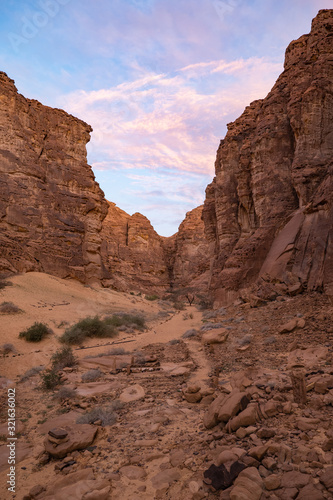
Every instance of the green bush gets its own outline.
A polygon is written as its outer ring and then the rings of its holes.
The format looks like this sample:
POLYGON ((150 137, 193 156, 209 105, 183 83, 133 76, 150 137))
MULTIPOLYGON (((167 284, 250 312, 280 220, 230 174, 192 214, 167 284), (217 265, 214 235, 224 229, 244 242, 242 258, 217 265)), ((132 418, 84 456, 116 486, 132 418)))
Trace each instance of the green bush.
POLYGON ((85 318, 66 330, 64 334, 60 337, 60 341, 67 344, 81 344, 85 338, 99 337, 97 338, 107 338, 114 337, 117 333, 113 325, 99 319, 97 315, 93 318, 91 317, 85 318))
POLYGON ((42 382, 42 388, 46 390, 53 390, 57 387, 63 383, 62 374, 55 369, 56 368, 52 368, 45 371, 45 372, 41 374, 42 382))
POLYGON ((152 295, 147 295, 146 294, 145 299, 149 301, 153 301, 158 299, 160 298, 156 295, 154 294, 152 295))
POLYGON ((61 370, 66 367, 71 367, 75 365, 77 361, 70 346, 64 346, 63 348, 57 351, 52 355, 51 359, 52 363, 52 367, 56 370, 61 370))
POLYGON ((138 329, 143 329, 145 326, 145 321, 143 316, 125 313, 116 313, 109 317, 106 317, 104 321, 106 325, 111 325, 115 327, 126 326, 134 326, 138 329))
POLYGON ((24 339, 30 342, 38 342, 40 341, 51 332, 47 325, 46 325, 42 323, 35 322, 31 327, 24 331, 20 332, 19 337, 24 339))

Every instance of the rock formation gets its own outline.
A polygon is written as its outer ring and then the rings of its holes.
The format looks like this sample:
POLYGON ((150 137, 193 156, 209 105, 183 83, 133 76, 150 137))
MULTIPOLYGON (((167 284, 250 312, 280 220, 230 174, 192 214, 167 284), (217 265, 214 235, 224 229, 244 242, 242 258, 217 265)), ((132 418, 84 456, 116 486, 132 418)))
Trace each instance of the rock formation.
POLYGON ((205 235, 202 214, 203 206, 199 206, 186 214, 185 219, 180 225, 177 233, 171 237, 164 239, 164 243, 170 278, 170 282, 174 288, 190 287, 188 286, 203 288, 207 289, 209 278, 209 255, 213 253, 213 247, 209 246, 205 235))
POLYGON ((27 99, 18 93, 13 81, 4 72, 0 72, 0 114, 1 118, 0 143, 0 272, 9 272, 41 271, 61 277, 74 277, 86 282, 96 281, 102 279, 102 266, 100 254, 100 235, 101 223, 107 212, 107 205, 102 191, 94 179, 93 173, 86 159, 86 144, 90 138, 91 127, 82 121, 60 110, 47 107, 34 100, 27 99))
POLYGON ((2 71, 0 77, 0 113, 2 124, 0 135, 0 274, 33 271, 41 271, 64 278, 73 277, 85 282, 95 282, 124 291, 137 290, 163 293, 175 281, 179 287, 188 285, 191 280, 207 270, 207 264, 201 208, 196 209, 190 213, 180 227, 179 236, 164 239, 158 235, 146 217, 138 213, 131 216, 106 200, 95 179, 86 157, 86 144, 90 139, 91 126, 61 110, 47 107, 36 101, 27 99, 18 93, 13 81, 2 71))
POLYGON ((289 286, 295 290, 324 290, 329 292, 333 286, 333 193, 332 176, 333 130, 333 10, 321 10, 313 21, 311 32, 292 42, 286 50, 285 69, 266 98, 252 103, 236 121, 228 125, 228 132, 218 149, 215 167, 216 177, 207 189, 203 215, 208 242, 215 245, 210 286, 217 302, 224 302, 234 299, 236 291, 250 286, 258 279, 257 294, 265 296, 280 291, 288 291, 289 286), (272 292, 272 283, 279 285, 272 292))
POLYGON ((108 213, 104 221, 101 234, 102 240, 102 257, 104 265, 108 272, 109 278, 103 282, 105 286, 110 286, 122 291, 137 290, 155 292, 162 291, 169 287, 169 277, 164 255, 163 240, 156 232, 146 217, 138 213, 131 216, 109 201, 108 213))

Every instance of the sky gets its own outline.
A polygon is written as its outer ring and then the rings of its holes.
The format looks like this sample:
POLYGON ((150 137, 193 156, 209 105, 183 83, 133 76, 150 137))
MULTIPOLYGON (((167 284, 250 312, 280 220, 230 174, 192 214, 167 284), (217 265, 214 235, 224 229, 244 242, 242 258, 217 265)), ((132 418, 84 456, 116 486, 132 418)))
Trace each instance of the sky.
POLYGON ((203 203, 207 184, 213 180, 216 151, 226 132, 226 124, 236 119, 250 102, 266 96, 283 70, 284 53, 289 42, 310 31, 312 19, 321 8, 332 8, 333 0, 42 0, 7 0, 0 3, 0 69, 14 79, 19 92, 46 105, 63 109, 89 123, 94 128, 87 146, 88 161, 107 198, 129 213, 140 212, 149 218, 157 232, 164 237, 174 234, 188 211, 203 203))

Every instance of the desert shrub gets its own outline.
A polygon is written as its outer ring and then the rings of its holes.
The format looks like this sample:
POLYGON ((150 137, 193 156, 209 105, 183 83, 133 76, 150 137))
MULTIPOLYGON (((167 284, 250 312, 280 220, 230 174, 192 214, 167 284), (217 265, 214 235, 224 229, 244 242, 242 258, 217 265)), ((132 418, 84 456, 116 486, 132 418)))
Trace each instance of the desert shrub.
POLYGON ((238 341, 239 345, 244 346, 250 344, 252 340, 252 335, 248 334, 249 335, 246 335, 240 339, 238 341))
POLYGON ((181 311, 185 309, 185 306, 184 302, 183 302, 179 300, 175 300, 173 303, 173 306, 176 310, 181 311))
POLYGON ((43 366, 36 366, 38 367, 34 367, 26 371, 20 378, 20 382, 23 382, 34 376, 44 370, 45 367, 43 366))
POLYGON ((125 350, 123 347, 118 347, 110 350, 105 354, 108 355, 123 355, 130 354, 130 352, 125 350))
POLYGON ((12 286, 12 283, 9 282, 3 279, 0 279, 0 289, 3 289, 8 286, 12 286))
POLYGON ((2 302, 0 305, 0 313, 5 314, 14 314, 22 312, 22 310, 17 306, 11 302, 2 302))
POLYGON ((32 326, 27 329, 27 330, 20 332, 19 337, 24 339, 30 342, 37 342, 41 341, 44 337, 51 333, 51 331, 47 325, 43 323, 35 322, 32 326))
POLYGON ((204 311, 208 309, 212 309, 213 307, 213 300, 207 297, 200 297, 197 307, 199 311, 204 311))
POLYGON ((71 389, 67 387, 63 387, 54 395, 54 399, 61 400, 59 401, 64 401, 70 399, 70 400, 74 399, 77 395, 77 392, 73 389, 71 389))
POLYGON ((169 341, 168 344, 171 345, 175 345, 180 343, 181 342, 177 339, 173 339, 169 341))
POLYGON ((101 370, 97 369, 92 369, 83 374, 81 378, 82 382, 93 382, 99 379, 103 374, 103 373, 101 370))
POLYGON ((52 355, 51 359, 52 363, 52 367, 56 370, 61 370, 66 367, 71 367, 75 365, 77 361, 73 353, 72 349, 68 346, 64 346, 63 348, 57 351, 52 355))
POLYGON ((143 316, 135 314, 123 313, 116 313, 111 316, 106 317, 103 321, 107 324, 115 327, 128 326, 132 326, 138 329, 143 329, 145 326, 145 321, 143 316))
POLYGON ((189 329, 191 330, 187 330, 182 336, 182 338, 186 339, 187 338, 192 338, 197 336, 198 335, 198 331, 194 329, 189 329))
POLYGON ((63 381, 61 373, 54 368, 53 368, 46 370, 41 374, 42 384, 42 388, 45 390, 53 390, 57 387, 63 383, 63 381))
POLYGON ((145 299, 149 301, 154 301, 158 299, 159 297, 157 295, 153 294, 151 295, 145 295, 145 299))
POLYGON ((10 343, 5 343, 0 347, 0 351, 3 355, 4 357, 7 353, 8 354, 11 352, 15 353, 16 351, 14 345, 10 343))
POLYGON ((77 424, 91 424, 99 420, 102 422, 102 426, 111 425, 115 423, 117 419, 117 415, 114 411, 122 408, 122 403, 117 400, 105 407, 96 407, 91 410, 77 419, 77 424))
POLYGON ((64 334, 60 337, 60 341, 67 344, 81 344, 85 338, 99 337, 97 338, 107 338, 114 337, 117 333, 113 324, 108 323, 104 320, 101 320, 98 316, 86 318, 80 321, 66 330, 64 334))

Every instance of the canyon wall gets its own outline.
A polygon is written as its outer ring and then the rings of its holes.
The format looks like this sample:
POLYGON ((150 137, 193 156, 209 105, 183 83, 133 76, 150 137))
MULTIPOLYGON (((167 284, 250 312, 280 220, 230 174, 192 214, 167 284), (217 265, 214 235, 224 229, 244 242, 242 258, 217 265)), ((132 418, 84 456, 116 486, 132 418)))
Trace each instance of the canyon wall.
POLYGON ((228 132, 218 149, 215 167, 216 179, 207 187, 203 215, 207 240, 215 247, 211 261, 210 289, 217 303, 224 303, 234 299, 241 289, 253 286, 257 294, 266 297, 282 291, 295 290, 331 290, 333 283, 333 215, 332 210, 333 128, 333 10, 321 10, 313 21, 311 32, 292 42, 286 50, 284 71, 266 98, 251 103, 236 121, 228 125, 228 132))
POLYGON ((156 232, 147 218, 139 213, 131 215, 120 209, 114 203, 108 202, 108 213, 103 223, 101 235, 102 239, 102 245, 101 250, 103 263, 108 273, 109 278, 104 281, 104 286, 110 286, 118 290, 125 291, 137 290, 147 292, 162 292, 170 286, 169 276, 164 254, 163 239, 156 232))
POLYGON ((90 138, 91 127, 82 121, 60 110, 47 107, 34 100, 27 99, 18 93, 13 81, 0 71, 0 114, 1 118, 0 135, 0 273, 34 271, 41 271, 61 277, 75 277, 84 282, 100 281, 104 275, 100 252, 101 239, 99 233, 108 208, 102 191, 94 180, 94 176, 86 157, 86 144, 90 138))
POLYGON ((87 162, 86 143, 90 140, 91 126, 61 110, 48 107, 34 100, 27 99, 18 93, 13 81, 5 73, 0 73, 0 274, 34 271, 45 272, 62 278, 73 277, 85 283, 98 283, 123 291, 137 291, 162 293, 173 285, 174 280, 182 288, 206 269, 203 245, 203 223, 201 219, 201 209, 197 209, 182 223, 179 237, 163 238, 158 235, 146 217, 138 213, 131 216, 106 200, 87 162))

